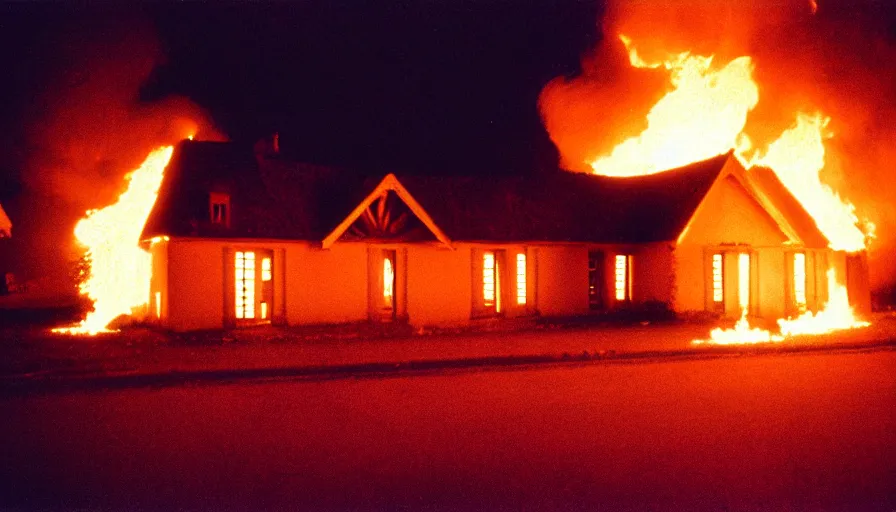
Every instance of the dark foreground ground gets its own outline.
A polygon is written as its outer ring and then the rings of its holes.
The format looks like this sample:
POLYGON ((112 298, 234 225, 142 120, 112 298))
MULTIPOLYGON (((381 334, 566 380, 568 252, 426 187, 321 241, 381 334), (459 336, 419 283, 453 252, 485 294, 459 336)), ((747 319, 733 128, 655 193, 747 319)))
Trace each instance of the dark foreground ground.
POLYGON ((896 505, 896 350, 881 346, 876 349, 732 356, 697 360, 615 361, 487 368, 316 380, 240 380, 227 383, 1 396, 0 451, 0 508, 44 509, 365 510, 893 510, 896 505))
POLYGON ((479 367, 596 360, 713 357, 745 354, 827 350, 831 348, 866 348, 896 345, 896 315, 877 314, 871 327, 821 336, 790 339, 784 342, 751 346, 720 347, 691 344, 695 338, 705 338, 715 324, 686 322, 609 322, 586 325, 579 323, 544 323, 536 325, 506 325, 470 331, 442 332, 415 332, 406 326, 380 326, 365 324, 300 328, 260 328, 176 334, 141 328, 127 328, 119 332, 94 336, 53 335, 47 327, 28 325, 0 326, 0 395, 93 388, 113 388, 172 385, 195 382, 283 377, 314 377, 479 367))

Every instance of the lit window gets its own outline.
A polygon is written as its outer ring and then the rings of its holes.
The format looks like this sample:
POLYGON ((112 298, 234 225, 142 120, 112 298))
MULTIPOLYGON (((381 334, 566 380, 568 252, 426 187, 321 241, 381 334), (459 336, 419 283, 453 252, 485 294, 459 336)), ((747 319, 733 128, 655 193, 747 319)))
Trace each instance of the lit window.
POLYGON ((261 319, 267 319, 267 302, 261 302, 260 305, 260 315, 261 319))
POLYGON ((272 276, 271 265, 271 259, 269 258, 262 259, 261 275, 262 281, 266 282, 271 280, 272 276))
POLYGON ((738 302, 741 309, 744 310, 749 307, 750 297, 750 253, 740 253, 738 256, 738 302))
POLYGON ((615 297, 617 301, 623 301, 630 300, 631 296, 631 286, 630 271, 631 255, 615 255, 615 281, 614 285, 615 293, 615 297))
POLYGON ((806 262, 804 253, 794 253, 793 276, 794 297, 797 307, 801 309, 805 308, 807 304, 806 289, 806 262))
POLYGON ((490 307, 495 305, 496 289, 496 264, 494 252, 485 252, 483 255, 483 298, 485 306, 490 307))
POLYGON ((387 255, 383 260, 383 292, 384 306, 388 308, 392 308, 394 303, 394 286, 395 280, 394 267, 392 258, 387 255))
POLYGON ((255 252, 248 252, 238 251, 235 255, 235 308, 236 318, 241 319, 248 319, 255 318, 255 252))
POLYGON ((517 292, 517 304, 522 305, 526 304, 527 299, 526 292, 526 258, 525 254, 517 254, 517 274, 516 278, 517 292))
POLYGON ((713 254, 712 259, 712 279, 713 301, 716 305, 723 303, 724 299, 723 261, 723 254, 713 254))
POLYGON ((157 319, 161 319, 161 292, 156 291, 154 295, 155 301, 155 315, 157 319))

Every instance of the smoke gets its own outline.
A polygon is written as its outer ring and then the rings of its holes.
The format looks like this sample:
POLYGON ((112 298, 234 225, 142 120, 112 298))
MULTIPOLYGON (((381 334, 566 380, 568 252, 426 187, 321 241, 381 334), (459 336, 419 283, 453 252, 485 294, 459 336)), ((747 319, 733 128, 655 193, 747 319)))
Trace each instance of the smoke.
POLYGON ((645 116, 655 102, 670 89, 665 70, 633 69, 618 34, 630 36, 644 60, 657 61, 671 53, 689 52, 713 56, 720 66, 739 56, 749 55, 755 64, 754 77, 760 88, 759 104, 749 115, 745 129, 756 147, 764 147, 794 122, 796 112, 822 112, 832 118, 823 181, 856 206, 858 215, 876 224, 878 239, 869 247, 874 285, 878 288, 896 283, 896 258, 890 257, 896 246, 896 187, 888 185, 894 181, 895 129, 892 123, 896 110, 896 8, 871 0, 840 2, 819 0, 815 14, 809 0, 738 2, 700 0, 659 2, 618 0, 610 4, 600 22, 604 39, 583 58, 580 75, 556 78, 543 89, 538 103, 544 123, 561 156, 561 165, 570 170, 589 171, 588 162, 607 153, 626 138, 638 133, 646 126, 645 116))
POLYGON ((72 291, 72 279, 69 270, 84 251, 73 238, 74 226, 87 210, 108 206, 126 187, 124 176, 139 165, 150 151, 160 146, 173 144, 191 134, 201 138, 218 138, 200 108, 183 98, 170 98, 149 104, 139 101, 141 87, 164 56, 151 24, 139 16, 119 14, 93 17, 85 12, 54 26, 39 51, 47 58, 40 70, 42 83, 24 107, 24 163, 20 178, 24 192, 16 199, 15 243, 18 260, 15 265, 19 279, 38 279, 43 293, 52 295, 72 291))

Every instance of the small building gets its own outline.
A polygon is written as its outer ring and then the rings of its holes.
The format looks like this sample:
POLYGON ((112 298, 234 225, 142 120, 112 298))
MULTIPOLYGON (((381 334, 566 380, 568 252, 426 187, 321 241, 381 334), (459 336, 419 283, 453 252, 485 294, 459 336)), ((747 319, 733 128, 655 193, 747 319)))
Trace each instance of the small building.
POLYGON ((865 257, 832 251, 813 221, 770 171, 746 171, 730 153, 647 177, 615 178, 563 172, 541 176, 445 177, 389 174, 375 178, 287 161, 276 154, 254 155, 230 143, 184 141, 176 148, 142 237, 152 255, 150 317, 164 327, 179 331, 263 324, 298 325, 363 321, 406 322, 414 326, 461 326, 507 318, 569 316, 628 309, 665 307, 678 313, 705 312, 734 318, 745 309, 751 317, 773 319, 823 307, 827 294, 826 270, 834 268, 858 303, 867 304, 869 293, 865 257))

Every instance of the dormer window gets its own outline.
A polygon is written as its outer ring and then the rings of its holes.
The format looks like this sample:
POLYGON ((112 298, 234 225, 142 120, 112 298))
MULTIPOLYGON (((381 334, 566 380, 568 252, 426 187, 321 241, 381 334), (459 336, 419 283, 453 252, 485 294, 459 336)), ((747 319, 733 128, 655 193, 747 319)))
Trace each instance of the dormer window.
POLYGON ((213 224, 229 227, 230 223, 230 198, 229 194, 214 192, 210 193, 210 221, 213 224))

